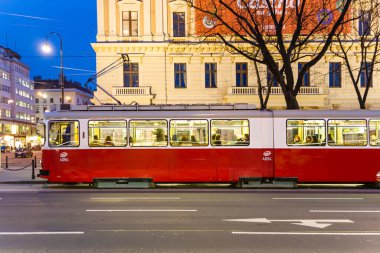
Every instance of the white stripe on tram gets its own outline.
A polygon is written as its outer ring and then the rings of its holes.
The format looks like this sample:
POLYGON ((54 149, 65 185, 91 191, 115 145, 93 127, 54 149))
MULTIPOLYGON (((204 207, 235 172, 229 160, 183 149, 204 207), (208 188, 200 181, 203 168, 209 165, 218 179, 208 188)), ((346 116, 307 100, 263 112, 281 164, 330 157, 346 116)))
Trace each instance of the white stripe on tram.
POLYGON ((191 209, 107 209, 87 209, 86 212, 196 212, 199 210, 191 209))

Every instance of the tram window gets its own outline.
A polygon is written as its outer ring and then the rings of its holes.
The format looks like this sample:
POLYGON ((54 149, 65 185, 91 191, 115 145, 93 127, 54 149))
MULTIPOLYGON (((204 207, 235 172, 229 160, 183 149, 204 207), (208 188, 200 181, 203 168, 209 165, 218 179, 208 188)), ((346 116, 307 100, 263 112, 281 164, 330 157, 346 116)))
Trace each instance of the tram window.
POLYGON ((89 121, 88 132, 89 142, 89 146, 93 147, 102 146, 114 146, 119 147, 127 145, 127 125, 126 121, 118 120, 120 121, 109 121, 103 120, 101 121, 89 121))
POLYGON ((48 143, 50 147, 58 147, 62 146, 73 147, 78 147, 79 145, 79 122, 77 121, 50 121, 49 124, 49 141, 48 143))
POLYGON ((171 146, 208 146, 208 120, 170 120, 170 142, 171 146))
POLYGON ((380 120, 370 120, 369 123, 369 127, 370 145, 373 146, 380 146, 380 120))
POLYGON ((331 146, 363 146, 367 145, 367 131, 366 120, 328 120, 328 144, 331 146))
POLYGON ((287 144, 293 146, 322 146, 326 145, 325 130, 326 130, 325 121, 323 120, 295 120, 287 120, 287 144))
POLYGON ((129 124, 130 128, 129 142, 130 146, 140 147, 159 146, 168 146, 167 135, 167 120, 131 120, 129 124))
POLYGON ((211 145, 216 146, 246 146, 250 144, 250 140, 249 135, 250 131, 249 122, 248 120, 211 120, 211 145))

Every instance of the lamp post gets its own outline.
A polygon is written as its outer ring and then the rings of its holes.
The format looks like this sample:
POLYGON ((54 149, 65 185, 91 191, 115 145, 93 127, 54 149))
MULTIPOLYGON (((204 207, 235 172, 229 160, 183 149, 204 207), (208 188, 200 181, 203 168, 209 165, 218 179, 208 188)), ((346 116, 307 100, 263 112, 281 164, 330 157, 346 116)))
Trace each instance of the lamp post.
POLYGON ((62 41, 62 37, 59 33, 55 32, 50 32, 46 37, 45 44, 43 48, 44 51, 48 53, 51 52, 51 48, 48 43, 48 40, 51 35, 56 35, 59 37, 60 41, 60 71, 59 86, 60 84, 62 94, 61 95, 61 103, 64 104, 64 82, 63 63, 63 58, 62 41))

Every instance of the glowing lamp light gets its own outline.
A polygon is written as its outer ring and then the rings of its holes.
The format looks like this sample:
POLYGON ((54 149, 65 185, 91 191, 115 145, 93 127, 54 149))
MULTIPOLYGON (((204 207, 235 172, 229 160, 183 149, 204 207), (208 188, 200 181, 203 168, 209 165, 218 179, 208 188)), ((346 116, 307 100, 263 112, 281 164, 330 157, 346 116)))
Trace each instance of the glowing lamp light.
POLYGON ((43 44, 42 43, 41 49, 44 53, 48 54, 52 52, 52 47, 47 43, 43 44))

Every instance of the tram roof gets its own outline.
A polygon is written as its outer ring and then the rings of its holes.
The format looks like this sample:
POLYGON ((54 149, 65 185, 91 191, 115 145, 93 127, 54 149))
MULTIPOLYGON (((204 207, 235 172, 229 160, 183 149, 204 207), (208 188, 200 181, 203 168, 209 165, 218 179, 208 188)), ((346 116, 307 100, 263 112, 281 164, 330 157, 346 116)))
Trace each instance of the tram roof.
POLYGON ((184 105, 95 105, 71 105, 65 104, 57 111, 45 113, 45 119, 81 118, 122 118, 126 117, 135 118, 163 118, 167 117, 178 118, 197 117, 195 118, 230 117, 241 117, 264 118, 268 117, 283 118, 300 118, 304 119, 333 118, 363 118, 380 117, 380 110, 277 110, 273 111, 267 110, 257 110, 253 104, 234 104, 184 105))

